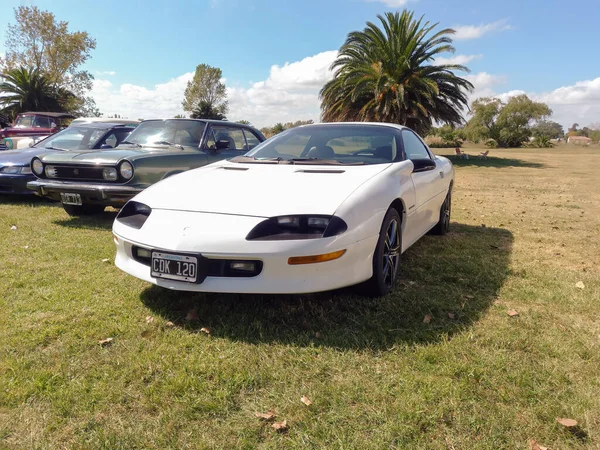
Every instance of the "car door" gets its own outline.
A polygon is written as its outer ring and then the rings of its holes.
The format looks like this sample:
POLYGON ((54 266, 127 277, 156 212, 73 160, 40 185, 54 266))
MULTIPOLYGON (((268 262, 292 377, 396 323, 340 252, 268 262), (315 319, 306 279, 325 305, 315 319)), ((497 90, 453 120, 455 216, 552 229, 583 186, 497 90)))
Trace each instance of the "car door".
POLYGON ((415 224, 419 234, 424 233, 437 223, 439 219, 439 211, 441 202, 438 202, 438 198, 443 190, 443 174, 442 169, 438 167, 436 160, 422 141, 412 130, 404 129, 402 132, 402 139, 406 158, 411 160, 416 167, 411 175, 415 190, 415 224))
POLYGON ((209 152, 209 158, 210 162, 232 158, 246 153, 249 147, 242 127, 236 127, 232 125, 217 125, 211 124, 204 143, 203 149, 209 152), (228 141, 228 148, 217 149, 217 141, 228 141))

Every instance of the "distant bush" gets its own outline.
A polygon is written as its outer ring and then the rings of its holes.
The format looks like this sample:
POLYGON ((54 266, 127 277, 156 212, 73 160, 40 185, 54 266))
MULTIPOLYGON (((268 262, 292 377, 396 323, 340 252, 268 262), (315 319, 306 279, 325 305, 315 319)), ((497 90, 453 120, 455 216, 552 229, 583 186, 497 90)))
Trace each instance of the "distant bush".
POLYGON ((498 148, 498 144, 496 140, 490 138, 485 141, 484 145, 489 148, 494 148, 492 149, 498 148))
POLYGON ((425 137, 425 141, 430 148, 455 148, 461 146, 461 142, 459 139, 449 140, 443 138, 439 136, 430 135, 425 137))
POLYGON ((547 136, 539 135, 529 143, 528 147, 535 148, 551 148, 555 146, 547 136))

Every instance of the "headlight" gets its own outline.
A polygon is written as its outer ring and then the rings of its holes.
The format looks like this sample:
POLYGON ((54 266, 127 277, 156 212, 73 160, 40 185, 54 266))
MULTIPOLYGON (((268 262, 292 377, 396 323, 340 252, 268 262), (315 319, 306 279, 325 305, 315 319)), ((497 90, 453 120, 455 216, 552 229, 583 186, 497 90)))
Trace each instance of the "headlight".
POLYGON ((42 175, 44 171, 44 167, 42 161, 38 158, 34 158, 31 163, 31 167, 33 171, 36 175, 40 176, 42 175))
POLYGON ((116 181, 118 177, 116 168, 104 168, 102 171, 103 177, 105 180, 112 181, 116 181))
POLYGON ((7 174, 17 174, 21 173, 21 171, 22 167, 18 166, 8 166, 1 169, 0 168, 0 173, 7 174))
POLYGON ((52 178, 58 177, 57 176, 57 171, 55 166, 46 166, 45 169, 45 173, 47 177, 52 178))
POLYGON ((347 231, 347 225, 341 218, 334 216, 312 215, 297 215, 295 216, 283 216, 270 218, 258 224, 246 237, 247 240, 287 240, 310 239, 335 236, 347 231))
POLYGON ((129 201, 120 211, 116 218, 117 221, 134 228, 140 229, 148 218, 152 210, 149 206, 139 202, 129 201))
POLYGON ((127 161, 123 161, 120 166, 119 170, 121 177, 127 180, 131 179, 133 176, 133 167, 131 163, 127 161))
POLYGON ((20 174, 32 174, 32 170, 31 170, 30 166, 23 166, 22 165, 20 174))

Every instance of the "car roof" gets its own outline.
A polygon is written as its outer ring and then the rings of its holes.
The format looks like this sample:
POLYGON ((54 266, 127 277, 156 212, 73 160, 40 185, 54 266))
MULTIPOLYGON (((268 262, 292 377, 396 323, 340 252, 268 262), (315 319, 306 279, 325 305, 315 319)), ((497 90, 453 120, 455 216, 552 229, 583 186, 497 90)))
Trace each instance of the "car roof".
POLYGON ((308 124, 294 128, 319 127, 323 127, 339 125, 362 126, 381 126, 398 129, 400 130, 405 129, 409 129, 408 127, 401 125, 392 123, 382 122, 326 122, 322 123, 308 124))
POLYGON ((77 123, 72 123, 68 128, 77 128, 81 127, 81 128, 104 129, 108 129, 118 127, 122 127, 135 128, 138 124, 132 123, 133 124, 118 122, 79 122, 77 123))
POLYGON ((74 118, 75 116, 71 114, 67 113, 49 112, 42 112, 29 111, 21 113, 18 115, 41 115, 50 117, 61 118, 74 118))
POLYGON ((243 124, 236 122, 223 120, 207 119, 183 118, 157 118, 153 119, 146 119, 142 122, 151 121, 195 121, 209 123, 211 124, 228 125, 240 127, 255 128, 251 125, 243 124))

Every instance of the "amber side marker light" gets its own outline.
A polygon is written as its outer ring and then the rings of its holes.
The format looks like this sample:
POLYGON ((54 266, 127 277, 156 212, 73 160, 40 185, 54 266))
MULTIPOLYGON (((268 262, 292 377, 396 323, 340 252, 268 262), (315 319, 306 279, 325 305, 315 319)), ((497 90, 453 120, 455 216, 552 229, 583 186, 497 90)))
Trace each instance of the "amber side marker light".
POLYGON ((291 265, 310 264, 324 262, 334 260, 340 258, 344 253, 345 255, 346 250, 341 250, 334 252, 325 254, 308 256, 294 257, 290 257, 288 260, 288 264, 291 265))
POLYGON ((113 235, 113 241, 117 246, 119 243, 119 239, 114 233, 113 235))

